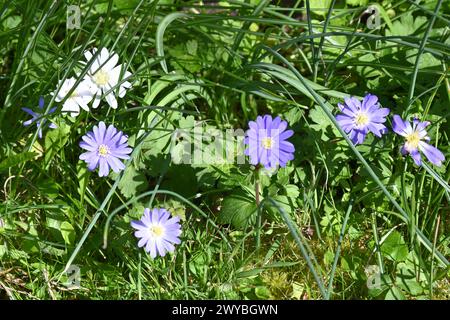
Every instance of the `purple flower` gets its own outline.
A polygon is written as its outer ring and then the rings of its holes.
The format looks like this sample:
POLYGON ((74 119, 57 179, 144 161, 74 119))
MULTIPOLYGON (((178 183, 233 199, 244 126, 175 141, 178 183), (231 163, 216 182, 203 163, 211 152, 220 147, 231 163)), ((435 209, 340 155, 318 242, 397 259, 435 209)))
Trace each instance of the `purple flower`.
POLYGON ((387 132, 387 128, 382 124, 386 121, 386 117, 390 111, 388 108, 380 108, 377 95, 367 94, 363 99, 362 103, 357 99, 353 97, 347 98, 345 100, 345 105, 338 104, 339 109, 343 113, 336 116, 336 120, 343 130, 348 133, 351 140, 354 144, 362 144, 369 130, 378 137, 387 132))
POLYGON ((128 159, 130 158, 128 154, 131 153, 132 149, 128 147, 127 136, 121 131, 119 131, 112 125, 106 128, 105 122, 101 121, 98 126, 94 126, 93 130, 82 137, 82 140, 79 145, 88 152, 81 154, 79 158, 88 164, 88 169, 92 171, 99 165, 99 177, 106 176, 109 174, 110 169, 117 173, 124 169, 125 165, 118 159, 128 159))
POLYGON ((407 121, 403 121, 399 115, 394 115, 393 120, 393 131, 398 134, 404 137, 406 141, 401 149, 402 155, 410 154, 416 164, 419 166, 421 165, 421 155, 419 151, 423 153, 430 162, 440 167, 445 158, 442 152, 433 146, 421 140, 430 141, 430 139, 427 135, 427 131, 424 129, 431 123, 427 121, 421 122, 417 119, 413 119, 412 125, 407 121))
POLYGON ((180 218, 178 217, 171 217, 170 213, 165 209, 161 208, 156 208, 152 210, 146 208, 141 219, 137 221, 135 220, 131 221, 131 226, 137 231, 133 234, 138 238, 139 238, 138 247, 145 247, 144 250, 149 253, 152 258, 155 258, 158 254, 161 256, 165 256, 166 252, 174 252, 174 244, 180 244, 181 225, 179 224, 180 218))
MULTIPOLYGON (((28 120, 23 123, 24 126, 28 126, 34 122, 36 122, 37 127, 39 128, 40 124, 41 120, 42 121, 42 125, 38 131, 38 135, 41 140, 42 136, 42 129, 46 123, 47 121, 44 117, 43 119, 43 114, 39 112, 35 112, 28 108, 22 108, 22 110, 28 113, 28 114, 32 116, 32 119, 28 120)), ((39 101, 39 109, 42 110, 44 105, 44 98, 40 96, 39 101)), ((48 126, 49 128, 53 129, 57 128, 56 124, 50 122, 48 126)), ((53 113, 56 109, 56 107, 54 107, 49 110, 48 114, 53 113)))
POLYGON ((274 168, 278 165, 285 167, 287 162, 294 159, 294 145, 286 140, 295 133, 291 130, 286 130, 288 123, 281 120, 279 116, 272 120, 272 116, 268 115, 258 116, 256 121, 250 121, 244 142, 248 147, 244 153, 250 157, 250 163, 254 165, 261 164, 267 169, 274 168))

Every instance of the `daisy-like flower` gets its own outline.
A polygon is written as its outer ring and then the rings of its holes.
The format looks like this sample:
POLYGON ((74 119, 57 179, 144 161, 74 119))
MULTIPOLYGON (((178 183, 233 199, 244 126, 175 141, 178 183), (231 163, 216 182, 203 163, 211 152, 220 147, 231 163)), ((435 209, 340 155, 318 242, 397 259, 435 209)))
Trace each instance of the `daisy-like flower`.
POLYGON ((294 153, 295 149, 293 144, 286 140, 295 133, 291 130, 286 130, 288 124, 286 121, 282 121, 280 117, 273 118, 269 115, 265 115, 263 116, 258 116, 256 121, 250 121, 244 142, 249 147, 243 152, 250 157, 250 163, 253 165, 261 164, 267 169, 273 169, 278 165, 285 168, 287 162, 294 159, 294 153))
POLYGON ((427 143, 430 139, 427 135, 427 131, 424 129, 431 123, 427 121, 422 122, 415 118, 412 123, 405 121, 398 115, 394 115, 393 120, 393 131, 398 134, 404 137, 406 141, 402 147, 401 152, 403 155, 410 154, 416 165, 420 166, 422 162, 420 152, 422 152, 430 162, 440 167, 445 158, 442 152, 433 146, 427 143))
POLYGON ((171 217, 171 214, 166 209, 160 208, 155 208, 152 210, 146 208, 141 219, 137 221, 135 220, 131 221, 131 226, 136 229, 135 236, 140 239, 138 243, 138 247, 145 247, 144 250, 149 253, 152 258, 154 258, 158 255, 163 256, 168 252, 173 252, 175 249, 174 244, 180 244, 181 225, 179 224, 180 218, 178 217, 171 217))
POLYGON ((344 100, 346 104, 338 104, 339 109, 343 113, 336 116, 336 120, 343 130, 347 133, 354 144, 362 144, 369 130, 378 137, 381 137, 383 133, 387 133, 387 128, 382 124, 386 121, 386 117, 390 111, 388 108, 380 108, 377 95, 367 94, 361 103, 357 98, 351 97, 344 100))
MULTIPOLYGON (((33 117, 31 118, 33 119, 28 120, 23 123, 24 126, 28 126, 32 124, 35 121, 37 126, 39 129, 40 123, 42 120, 42 125, 38 131, 38 135, 41 140, 42 136, 42 129, 46 123, 48 121, 42 116, 44 115, 40 112, 35 112, 28 108, 22 108, 22 110, 26 112, 33 117)), ((42 110, 44 106, 44 98, 40 96, 39 103, 39 109, 42 110)), ((49 128, 53 129, 57 128, 56 124, 50 122, 48 126, 49 128)), ((56 107, 54 107, 49 110, 48 114, 49 114, 53 113, 56 109, 56 107)))
MULTIPOLYGON (((85 110, 89 111, 88 103, 92 100, 93 96, 92 90, 88 82, 82 80, 79 84, 71 94, 65 101, 62 108, 62 112, 70 112, 70 115, 74 117, 78 116, 80 112, 80 107, 85 110)), ((76 79, 72 77, 65 80, 56 96, 55 101, 58 102, 62 101, 68 94, 76 82, 76 79)))
MULTIPOLYGON (((113 52, 109 52, 107 48, 102 48, 100 52, 92 63, 86 76, 85 75, 85 80, 89 81, 94 93, 94 97, 93 108, 97 108, 100 102, 101 96, 117 85, 120 81, 120 77, 122 66, 121 64, 117 65, 119 58, 117 54, 113 52)), ((105 96, 107 102, 112 108, 117 109, 117 101, 115 95, 116 89, 118 89, 118 95, 121 99, 125 95, 127 90, 131 87, 131 83, 127 81, 124 81, 116 88, 105 96)), ((88 61, 90 61, 98 50, 95 47, 92 51, 87 51, 83 54, 88 61)), ((127 78, 131 76, 131 72, 125 71, 122 77, 127 78)))
POLYGON ((111 125, 107 129, 103 120, 98 126, 94 126, 93 130, 82 137, 82 140, 79 145, 84 149, 88 151, 81 154, 79 158, 88 164, 88 169, 92 171, 99 166, 99 177, 106 176, 109 174, 110 169, 117 173, 124 169, 126 167, 120 159, 130 159, 129 155, 132 150, 127 144, 128 137, 111 125))

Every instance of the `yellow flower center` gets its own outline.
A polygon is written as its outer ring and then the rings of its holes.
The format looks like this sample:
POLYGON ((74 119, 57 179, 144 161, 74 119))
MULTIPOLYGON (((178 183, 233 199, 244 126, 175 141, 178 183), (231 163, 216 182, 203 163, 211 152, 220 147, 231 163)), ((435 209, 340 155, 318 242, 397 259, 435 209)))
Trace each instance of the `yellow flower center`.
POLYGON ((93 75, 93 79, 96 84, 101 85, 105 85, 107 84, 109 80, 109 76, 108 73, 102 70, 99 70, 93 75))
POLYGON ((369 121, 369 119, 366 113, 361 112, 356 115, 355 120, 356 125, 366 125, 369 121))
POLYGON ((272 148, 273 144, 273 139, 270 137, 267 137, 263 138, 261 142, 263 147, 263 148, 268 150, 272 148))
POLYGON ((415 131, 410 134, 406 136, 406 142, 408 146, 408 149, 412 150, 413 149, 417 149, 420 141, 420 137, 418 132, 416 131, 415 131))
POLYGON ((106 156, 109 154, 109 147, 103 144, 99 146, 98 151, 99 156, 105 157, 106 156))
POLYGON ((157 237, 161 237, 163 235, 164 231, 163 227, 158 225, 154 225, 150 227, 150 231, 152 235, 152 236, 157 237))

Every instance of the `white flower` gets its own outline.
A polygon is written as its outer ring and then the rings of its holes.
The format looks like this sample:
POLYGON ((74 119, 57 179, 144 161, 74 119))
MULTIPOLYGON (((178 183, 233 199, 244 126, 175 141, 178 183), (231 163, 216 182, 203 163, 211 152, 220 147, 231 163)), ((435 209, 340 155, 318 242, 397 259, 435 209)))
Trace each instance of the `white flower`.
MULTIPOLYGON (((88 82, 82 81, 65 101, 62 108, 62 112, 71 112, 72 117, 78 116, 80 111, 80 107, 88 112, 90 108, 86 105, 92 100, 94 94, 88 82)), ((59 91, 56 95, 55 101, 58 102, 62 101, 64 99, 75 84, 76 83, 76 79, 72 77, 65 80, 62 85, 59 91)))
MULTIPOLYGON (((121 73, 122 65, 120 64, 116 66, 119 58, 117 54, 113 52, 110 53, 106 48, 102 48, 99 55, 96 58, 91 65, 88 72, 85 77, 85 80, 89 80, 94 94, 94 101, 92 107, 97 108, 100 102, 101 96, 113 88, 114 90, 109 92, 105 97, 110 106, 115 109, 117 108, 117 101, 115 95, 117 88, 114 88, 120 81, 119 77, 121 73)), ((127 89, 131 88, 131 82, 125 81, 118 86, 118 95, 121 99, 125 94, 127 89)), ((85 58, 90 61, 97 51, 95 47, 91 52, 87 50, 84 54, 85 58)), ((126 70, 123 74, 123 78, 128 78, 132 74, 126 70)))

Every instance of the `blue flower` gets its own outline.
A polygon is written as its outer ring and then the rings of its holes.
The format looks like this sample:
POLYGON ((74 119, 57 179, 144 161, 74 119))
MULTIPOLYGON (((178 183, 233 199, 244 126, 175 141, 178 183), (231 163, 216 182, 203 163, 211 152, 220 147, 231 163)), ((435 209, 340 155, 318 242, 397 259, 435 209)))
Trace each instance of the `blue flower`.
POLYGON ((361 103, 358 99, 353 97, 347 98, 344 105, 338 104, 339 109, 343 113, 336 116, 336 120, 343 130, 347 133, 354 144, 362 144, 368 132, 371 132, 380 138, 383 134, 387 133, 387 129, 383 123, 386 121, 386 117, 390 111, 388 108, 380 108, 377 95, 367 94, 361 103))
POLYGON ((439 150, 426 142, 430 141, 425 128, 431 123, 427 121, 422 122, 417 119, 413 119, 412 126, 409 121, 405 121, 398 115, 394 115, 393 120, 393 131, 405 138, 405 142, 402 147, 401 152, 403 155, 410 154, 416 165, 420 166, 422 162, 420 151, 422 152, 429 161, 437 166, 441 166, 445 158, 444 154, 439 150))
POLYGON ((165 256, 166 252, 173 252, 175 249, 174 244, 180 244, 181 225, 179 224, 180 218, 178 217, 171 217, 171 214, 165 208, 155 208, 151 210, 149 208, 145 208, 144 213, 141 219, 131 221, 131 226, 136 230, 134 234, 138 239, 139 237, 138 247, 144 247, 144 250, 149 253, 152 258, 154 258, 158 255, 165 256))
MULTIPOLYGON (((39 138, 42 138, 42 129, 45 125, 47 121, 43 116, 44 115, 40 112, 35 112, 28 108, 22 108, 22 110, 26 112, 33 117, 31 118, 33 119, 28 120, 23 123, 24 126, 28 126, 34 122, 36 122, 37 127, 39 128, 40 124, 41 120, 42 121, 42 125, 39 130, 38 134, 39 138)), ((39 103, 39 109, 42 110, 44 105, 44 98, 40 96, 39 103)), ((53 129, 57 128, 56 124, 50 122, 48 126, 49 128, 53 129)), ((53 113, 56 109, 56 107, 49 109, 48 115, 49 114, 53 113)))
POLYGON ((250 156, 250 163, 253 165, 261 164, 267 169, 272 169, 278 166, 285 167, 288 161, 293 160, 295 149, 293 144, 286 140, 295 133, 291 130, 287 130, 288 123, 279 117, 272 119, 272 115, 266 115, 262 116, 258 116, 256 121, 250 121, 244 142, 248 147, 245 151, 245 155, 250 156))
POLYGON ((93 130, 84 135, 79 145, 84 149, 88 151, 81 154, 79 158, 88 164, 88 169, 91 171, 98 167, 99 167, 99 177, 106 176, 109 174, 110 169, 117 173, 126 168, 121 159, 130 159, 129 155, 132 151, 127 142, 128 138, 122 131, 118 131, 112 124, 107 129, 104 122, 102 120, 98 126, 94 126, 93 130))

